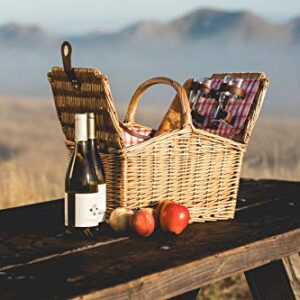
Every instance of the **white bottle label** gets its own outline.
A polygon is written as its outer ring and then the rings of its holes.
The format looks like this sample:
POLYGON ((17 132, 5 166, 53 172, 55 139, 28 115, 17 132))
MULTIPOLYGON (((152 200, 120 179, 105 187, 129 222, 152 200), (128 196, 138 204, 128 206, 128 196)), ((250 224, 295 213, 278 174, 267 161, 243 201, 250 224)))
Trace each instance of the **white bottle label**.
POLYGON ((106 184, 101 184, 99 185, 98 186, 98 190, 97 197, 99 202, 98 203, 99 209, 98 218, 98 222, 100 223, 105 222, 106 214, 106 184))
MULTIPOLYGON (((88 194, 75 194, 74 207, 74 227, 91 227, 98 226, 99 221, 100 207, 98 197, 98 193, 92 193, 88 194)), ((68 195, 66 192, 65 197, 65 225, 70 225, 69 215, 68 206, 68 195)))

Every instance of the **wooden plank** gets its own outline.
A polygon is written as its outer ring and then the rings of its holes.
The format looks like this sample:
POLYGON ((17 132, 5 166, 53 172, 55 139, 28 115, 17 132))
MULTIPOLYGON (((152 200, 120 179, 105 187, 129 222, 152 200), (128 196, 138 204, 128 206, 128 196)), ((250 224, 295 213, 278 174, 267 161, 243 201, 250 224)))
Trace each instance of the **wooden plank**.
POLYGON ((125 235, 114 233, 105 225, 94 239, 85 239, 78 237, 66 235, 63 223, 63 200, 56 200, 47 202, 41 204, 33 205, 0 211, 0 253, 1 257, 0 262, 0 270, 4 268, 32 261, 46 259, 53 256, 60 255, 75 251, 79 251, 100 245, 118 241, 124 239, 129 239, 125 235))
MULTIPOLYGON (((238 211, 235 220, 190 225, 184 233, 179 237, 159 232, 146 239, 135 237, 106 245, 100 245, 94 248, 55 257, 40 262, 26 263, 18 267, 12 267, 5 270, 0 277, 0 290, 2 299, 29 298, 61 299, 86 295, 85 299, 126 299, 130 298, 139 299, 167 298, 176 296, 218 280, 269 262, 300 251, 300 205, 298 200, 299 188, 299 183, 292 194, 287 194, 278 201, 265 201, 259 205, 251 205, 247 208, 238 211)), ((264 200, 269 196, 267 187, 259 199, 264 200)))
POLYGON ((237 205, 237 211, 243 209, 254 206, 259 205, 263 203, 285 200, 290 199, 291 206, 294 198, 298 199, 295 196, 299 194, 299 190, 300 182, 291 182, 276 180, 262 180, 246 179, 242 179, 240 185, 238 196, 237 205))
MULTIPOLYGON (((253 294, 253 299, 258 300, 262 300, 266 299, 271 300, 293 299, 300 300, 300 257, 299 252, 290 256, 284 258, 280 261, 276 261, 249 271, 245 272, 246 279, 247 279, 253 294), (279 274, 275 273, 279 271, 279 274)), ((199 289, 195 289, 181 295, 169 298, 173 300, 196 300, 199 293, 199 289)))
MULTIPOLYGON (((84 249, 88 246, 98 245, 102 243, 112 242, 116 239, 123 238, 127 236, 115 234, 106 227, 101 228, 99 235, 93 240, 72 239, 64 235, 63 216, 63 203, 61 199, 40 204, 0 211, 0 248, 1 259, 0 260, 0 269, 14 265, 37 260, 41 260, 58 255, 84 249)), ((296 199, 295 195, 300 195, 300 184, 295 182, 291 182, 268 180, 259 181, 253 180, 242 180, 238 200, 238 210, 274 201, 285 201, 291 203, 296 199)), ((215 225, 207 225, 208 228, 215 225)), ((203 228, 203 223, 200 227, 203 228)))
MULTIPOLYGON (((16 299, 20 298, 37 299, 51 299, 56 298, 61 299, 85 295, 85 299, 142 299, 165 298, 181 294, 186 291, 212 282, 231 275, 237 272, 244 271, 238 265, 239 261, 250 255, 246 266, 244 263, 242 267, 252 268, 254 264, 266 263, 269 258, 268 254, 260 259, 265 260, 260 262, 253 253, 247 252, 245 255, 231 255, 214 260, 215 259, 196 262, 192 265, 186 265, 173 269, 169 269, 164 272, 154 273, 148 276, 142 276, 143 272, 140 266, 133 264, 135 269, 137 267, 141 277, 103 290, 100 289, 103 281, 107 280, 107 272, 112 271, 111 267, 108 271, 95 272, 95 268, 92 263, 99 263, 99 258, 96 253, 96 260, 92 255, 85 259, 85 266, 82 265, 84 261, 81 257, 79 260, 73 260, 73 264, 78 264, 77 268, 72 268, 71 262, 59 261, 56 265, 50 264, 43 266, 34 265, 32 269, 12 270, 2 275, 0 282, 1 299, 16 299), (87 260, 91 260, 87 269, 87 260), (85 290, 89 285, 89 291, 85 290)), ((270 244, 264 244, 260 251, 270 251, 270 244)), ((286 252, 275 252, 269 257, 272 259, 274 255, 281 256, 286 254, 286 252)), ((119 273, 110 273, 110 280, 114 280, 119 273)), ((119 269, 123 268, 121 259, 119 265, 119 269)), ((128 273, 127 281, 132 275, 128 273)), ((279 241, 285 242, 288 240, 279 239, 279 241)), ((119 274, 124 278, 125 274, 119 274)), ((129 272, 128 268, 124 268, 129 272)), ((115 264, 115 269, 118 268, 115 264)))
POLYGON ((296 254, 283 258, 283 263, 286 271, 296 300, 300 300, 300 257, 299 253, 296 253, 296 254))
POLYGON ((245 273, 246 278, 251 291, 252 296, 254 300, 262 300, 266 299, 271 300, 294 300, 296 299, 284 266, 281 260, 279 260, 265 265, 245 273))

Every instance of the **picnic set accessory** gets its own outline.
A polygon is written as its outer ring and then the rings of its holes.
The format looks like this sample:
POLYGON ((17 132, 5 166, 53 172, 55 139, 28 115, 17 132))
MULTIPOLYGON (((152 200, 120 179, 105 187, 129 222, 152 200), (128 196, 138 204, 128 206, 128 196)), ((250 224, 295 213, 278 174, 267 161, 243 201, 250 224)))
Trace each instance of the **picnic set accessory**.
POLYGON ((205 78, 198 79, 194 79, 190 89, 189 98, 191 109, 193 111, 195 110, 195 106, 200 96, 208 96, 211 92, 211 79, 207 77, 203 77, 205 78))
POLYGON ((191 113, 194 126, 195 125, 194 121, 195 121, 199 123, 203 123, 204 119, 200 114, 196 112, 196 106, 201 96, 202 97, 208 97, 212 94, 213 90, 211 84, 212 82, 210 78, 204 77, 205 78, 197 79, 195 78, 192 83, 190 87, 189 95, 189 99, 191 108, 191 113))
POLYGON ((214 98, 219 103, 215 108, 210 121, 209 127, 216 130, 221 122, 227 126, 232 127, 232 123, 233 119, 231 114, 226 111, 226 107, 229 101, 235 101, 239 98, 243 98, 245 95, 245 90, 242 89, 243 80, 239 78, 233 78, 227 75, 224 79, 219 90, 215 92, 214 98))
MULTIPOLYGON (((195 127, 230 139, 238 141, 239 136, 246 126, 249 114, 253 104, 255 103, 255 97, 259 90, 261 83, 261 79, 253 77, 244 79, 237 76, 237 74, 232 74, 229 76, 224 76, 228 78, 212 78, 212 92, 207 96, 200 97, 195 105, 195 112, 193 113, 193 123, 195 127), (218 119, 214 119, 213 114, 217 111, 218 113, 218 119), (212 126, 212 120, 215 121, 215 126, 212 126), (230 85, 223 81, 228 81, 229 78, 230 85), (218 111, 218 106, 220 107, 218 111)), ((168 116, 164 117, 168 120, 168 116)))
MULTIPOLYGON (((81 87, 80 94, 75 88, 64 69, 59 67, 54 67, 48 76, 52 89, 59 120, 66 138, 66 146, 70 152, 74 151, 74 114, 82 112, 94 112, 96 123, 96 138, 99 143, 100 154, 103 161, 106 176, 107 188, 107 206, 108 214, 115 208, 120 206, 132 208, 139 208, 152 206, 165 199, 172 199, 188 207, 190 211, 192 222, 214 221, 233 218, 234 214, 243 157, 266 92, 268 81, 264 73, 248 73, 214 74, 211 79, 223 79, 227 74, 244 79, 260 79, 260 84, 243 130, 238 134, 236 142, 194 127, 192 121, 187 91, 178 82, 164 77, 156 77, 145 81, 136 90, 131 99, 124 123, 126 127, 130 129, 137 128, 151 130, 146 126, 135 123, 135 113, 139 102, 144 92, 153 85, 163 84, 171 86, 177 93, 176 99, 180 102, 180 128, 152 138, 138 144, 126 146, 114 105, 107 76, 96 69, 80 68, 73 68, 73 72, 81 87)), ((188 80, 189 84, 194 80, 188 80)))
POLYGON ((201 80, 194 79, 194 80, 190 88, 189 97, 192 113, 193 123, 197 128, 197 123, 204 124, 205 118, 201 114, 197 112, 196 107, 200 98, 200 97, 204 97, 214 99, 219 105, 215 106, 209 123, 209 128, 213 129, 217 129, 221 122, 227 126, 232 127, 233 117, 230 113, 226 111, 226 106, 229 101, 235 101, 239 98, 243 98, 245 95, 245 90, 242 89, 243 80, 239 78, 234 78, 230 75, 225 76, 221 85, 219 89, 215 90, 212 86, 212 79, 206 77, 201 80))

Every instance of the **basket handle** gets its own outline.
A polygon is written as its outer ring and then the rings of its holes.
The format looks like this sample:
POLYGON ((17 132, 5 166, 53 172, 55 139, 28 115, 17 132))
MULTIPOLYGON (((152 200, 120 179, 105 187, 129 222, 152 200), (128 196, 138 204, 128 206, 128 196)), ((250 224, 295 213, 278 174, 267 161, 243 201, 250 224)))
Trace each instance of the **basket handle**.
POLYGON ((175 89, 180 100, 181 104, 181 118, 182 128, 192 125, 191 112, 188 98, 185 89, 177 82, 171 79, 164 77, 155 77, 150 79, 143 82, 136 90, 131 99, 125 119, 124 123, 130 124, 134 124, 135 115, 138 103, 141 97, 145 90, 154 85, 159 84, 164 84, 169 85, 175 89))

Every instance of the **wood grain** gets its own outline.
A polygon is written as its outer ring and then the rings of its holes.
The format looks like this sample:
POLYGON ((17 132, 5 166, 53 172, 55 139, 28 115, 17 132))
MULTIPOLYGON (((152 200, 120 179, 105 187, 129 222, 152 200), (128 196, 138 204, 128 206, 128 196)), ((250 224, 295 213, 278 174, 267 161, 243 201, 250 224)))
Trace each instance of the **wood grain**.
POLYGON ((282 261, 288 276, 290 283, 292 289, 296 300, 300 300, 300 257, 299 252, 288 257, 283 258, 282 261))
MULTIPOLYGON (((111 231, 105 226, 100 230, 99 235, 92 240, 84 240, 74 237, 70 237, 64 234, 63 217, 63 200, 55 200, 44 203, 0 211, 0 240, 1 238, 0 251, 1 256, 0 263, 0 269, 11 265, 20 264, 53 255, 58 255, 67 251, 77 249, 81 249, 89 245, 93 245, 99 242, 103 242, 112 241, 116 238, 125 237, 126 235, 117 234, 111 231)), ((242 180, 240 186, 237 204, 237 211, 265 203, 284 200, 293 203, 296 195, 299 194, 300 184, 296 182, 291 182, 268 180, 242 180)), ((207 223, 205 224, 199 224, 200 228, 215 226, 216 223, 207 223)))
POLYGON ((45 299, 79 297, 86 299, 141 299, 166 298, 182 294, 225 277, 257 267, 300 251, 300 204, 298 198, 300 191, 300 183, 269 181, 242 181, 239 199, 247 199, 240 200, 239 209, 234 220, 190 225, 182 235, 175 236, 158 231, 152 236, 146 239, 133 236, 120 236, 113 234, 105 225, 99 232, 99 236, 90 241, 74 240, 60 235, 63 230, 62 221, 62 205, 60 201, 0 212, 1 232, 0 236, 2 240, 0 247, 1 258, 0 289, 2 299, 45 299))
POLYGON ((40 204, 11 209, 7 209, 0 212, 0 253, 1 257, 0 262, 0 271, 14 265, 22 264, 36 260, 41 260, 50 257, 60 255, 69 251, 79 251, 88 247, 103 243, 111 242, 124 236, 116 234, 110 230, 105 226, 100 230, 99 234, 92 239, 83 239, 80 237, 66 235, 63 223, 63 200, 56 200, 40 204))

